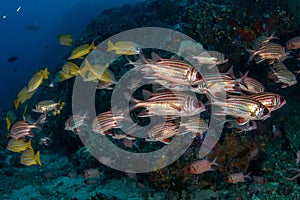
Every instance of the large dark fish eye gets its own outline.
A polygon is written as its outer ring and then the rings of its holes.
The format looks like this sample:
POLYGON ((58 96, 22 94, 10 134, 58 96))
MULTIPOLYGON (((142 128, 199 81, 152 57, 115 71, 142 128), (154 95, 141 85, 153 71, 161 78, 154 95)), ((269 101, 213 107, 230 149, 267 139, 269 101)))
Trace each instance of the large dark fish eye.
POLYGON ((197 70, 196 76, 197 80, 201 80, 202 78, 201 72, 200 74, 197 70))
POLYGON ((269 110, 266 108, 264 108, 263 112, 263 116, 265 116, 269 115, 269 110))
POLYGON ((284 103, 286 101, 284 97, 282 96, 280 96, 279 100, 280 98, 280 104, 284 103))

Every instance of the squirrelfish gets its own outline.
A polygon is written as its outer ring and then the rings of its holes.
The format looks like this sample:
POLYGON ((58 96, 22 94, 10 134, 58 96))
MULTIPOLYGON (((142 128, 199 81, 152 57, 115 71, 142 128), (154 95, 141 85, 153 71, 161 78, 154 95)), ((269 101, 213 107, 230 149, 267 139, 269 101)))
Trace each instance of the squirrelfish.
POLYGON ((45 119, 45 115, 41 115, 34 124, 30 124, 26 121, 25 120, 19 121, 13 124, 12 128, 11 126, 10 135, 11 137, 16 139, 25 138, 25 136, 33 137, 34 136, 32 132, 31 131, 33 128, 41 130, 41 126, 40 128, 39 125, 44 123, 45 119))
POLYGON ((48 73, 47 68, 43 69, 45 70, 41 70, 34 75, 31 79, 28 84, 28 92, 32 92, 36 90, 42 83, 44 79, 48 79, 48 77, 49 71, 48 73))
POLYGON ((242 91, 247 92, 252 94, 253 93, 260 93, 265 91, 265 86, 255 79, 247 76, 244 76, 241 80, 239 84, 238 85, 238 86, 242 91))
POLYGON ((189 133, 193 134, 193 137, 196 137, 197 135, 201 138, 203 137, 203 133, 207 131, 208 129, 208 125, 206 121, 202 118, 201 118, 194 116, 193 117, 189 117, 187 121, 185 121, 181 122, 180 126, 184 128, 183 133, 179 133, 179 135, 180 135, 184 134, 189 133))
POLYGON ((225 63, 229 61, 228 60, 223 53, 216 51, 208 51, 196 56, 191 57, 195 59, 200 63, 198 64, 207 64, 209 65, 208 69, 210 69, 217 65, 220 65, 225 63))
POLYGON ((103 135, 107 134, 111 134, 109 131, 109 130, 122 127, 122 125, 118 124, 118 121, 123 119, 123 117, 121 116, 114 116, 111 110, 106 112, 101 113, 93 120, 92 125, 92 130, 97 133, 99 133, 103 135))
POLYGON ((284 88, 292 86, 296 84, 297 82, 296 76, 290 71, 286 68, 282 67, 285 65, 281 63, 282 64, 275 65, 271 70, 268 77, 272 79, 274 79, 275 83, 282 83, 281 89, 282 88, 284 88))
POLYGON ((65 122, 65 128, 63 129, 67 130, 72 131, 78 130, 79 127, 86 125, 86 122, 85 121, 88 117, 85 115, 73 115, 69 117, 65 122))
POLYGON ((159 124, 155 126, 148 132, 148 136, 146 139, 146 141, 159 141, 168 144, 169 142, 169 140, 166 140, 178 134, 178 127, 176 124, 169 122, 167 122, 163 124, 159 124))
POLYGON ((159 55, 153 54, 152 53, 152 57, 156 57, 150 61, 147 61, 142 55, 141 57, 143 61, 142 63, 138 62, 133 62, 129 63, 132 64, 136 66, 136 70, 140 70, 143 74, 145 79, 163 80, 167 80, 174 83, 185 85, 195 85, 199 84, 203 82, 203 78, 202 74, 198 71, 191 65, 183 61, 175 59, 163 59, 158 56, 159 55))
POLYGON ((94 41, 92 41, 92 43, 90 45, 88 44, 81 45, 76 48, 72 51, 71 56, 67 59, 70 60, 80 58, 90 53, 90 51, 94 49, 95 48, 96 48, 94 44, 94 41))
POLYGON ((245 182, 245 178, 252 178, 249 176, 251 173, 250 171, 249 173, 245 175, 242 173, 234 173, 229 175, 225 178, 225 182, 230 183, 236 184, 237 183, 241 182, 245 182))
POLYGON ((141 53, 141 47, 139 45, 132 41, 122 41, 116 42, 114 45, 109 39, 108 42, 108 47, 107 51, 115 51, 115 54, 126 55, 136 55, 141 53))
POLYGON ((205 159, 196 161, 190 164, 189 168, 188 169, 189 173, 194 174, 201 174, 205 172, 213 170, 212 166, 214 165, 217 166, 219 165, 216 163, 217 157, 211 162, 205 159))
POLYGON ((275 60, 279 62, 282 61, 283 61, 288 57, 289 53, 285 51, 284 47, 278 44, 274 43, 268 43, 266 44, 259 48, 261 49, 255 51, 249 50, 249 51, 251 54, 249 61, 251 61, 254 56, 254 58, 256 63, 259 63, 265 60, 270 60, 270 64, 272 64, 275 60))
POLYGON ((184 93, 177 93, 175 94, 171 92, 163 92, 159 93, 155 93, 151 94, 149 99, 145 100, 138 100, 132 97, 133 103, 130 107, 130 111, 140 107, 145 107, 146 109, 145 113, 137 115, 140 117, 146 117, 156 115, 160 115, 167 116, 165 115, 176 116, 192 116, 200 113, 206 111, 204 104, 199 100, 195 97, 190 96, 184 93))
POLYGON ((271 41, 271 40, 275 39, 279 39, 279 38, 274 36, 275 33, 274 32, 271 36, 267 36, 269 37, 263 35, 256 38, 254 38, 256 39, 252 41, 252 48, 256 50, 260 49, 263 46, 271 41))
POLYGON ((73 38, 72 35, 68 34, 61 34, 57 36, 57 37, 59 44, 60 44, 64 46, 72 46, 73 42, 73 38))
POLYGON ((287 103, 284 97, 278 94, 274 93, 266 92, 262 92, 264 93, 259 93, 248 96, 249 97, 260 102, 261 103, 271 111, 274 111, 280 108, 287 103))
POLYGON ((7 149, 13 152, 19 152, 23 151, 27 149, 32 149, 31 142, 31 140, 27 141, 26 141, 22 139, 18 139, 12 138, 8 143, 7 149))
POLYGON ((41 163, 40 156, 40 151, 39 151, 35 154, 33 149, 27 149, 22 153, 21 158, 21 163, 27 166, 29 166, 37 164, 42 165, 41 163))
POLYGON ((258 101, 250 98, 251 97, 246 97, 241 96, 237 97, 231 97, 227 99, 223 102, 217 100, 210 103, 215 105, 220 106, 220 111, 217 112, 216 115, 229 115, 238 118, 237 122, 238 121, 240 125, 246 124, 249 120, 263 120, 269 117, 270 115, 270 111, 262 104, 258 101))

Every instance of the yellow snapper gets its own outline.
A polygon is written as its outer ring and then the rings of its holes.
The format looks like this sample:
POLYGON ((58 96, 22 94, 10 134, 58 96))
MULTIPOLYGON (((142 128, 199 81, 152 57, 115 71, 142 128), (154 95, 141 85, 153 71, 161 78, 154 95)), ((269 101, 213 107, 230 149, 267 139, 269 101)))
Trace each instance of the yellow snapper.
POLYGON ((21 163, 27 166, 33 165, 37 164, 42 165, 40 159, 40 154, 39 150, 35 155, 33 149, 27 149, 22 153, 21 158, 21 163))
POLYGON ((139 45, 134 42, 130 41, 122 41, 116 42, 114 45, 109 39, 108 43, 108 47, 107 51, 115 51, 115 54, 128 55, 136 55, 141 53, 141 49, 139 45))
POLYGON ((48 79, 48 77, 49 71, 48 73, 47 68, 43 69, 45 70, 41 70, 34 75, 31 79, 28 84, 28 92, 32 92, 36 90, 42 83, 44 79, 48 79))
POLYGON ((35 92, 36 91, 28 92, 28 88, 26 87, 24 87, 17 95, 18 98, 13 101, 16 109, 17 109, 20 103, 22 104, 27 100, 31 98, 35 92))
POLYGON ((54 82, 55 81, 56 83, 60 82, 70 79, 74 77, 76 77, 72 74, 66 73, 65 71, 61 70, 59 71, 55 74, 54 82))
POLYGON ((92 81, 97 82, 99 81, 107 83, 116 83, 115 77, 113 73, 108 69, 109 65, 108 63, 104 66, 99 65, 95 65, 91 66, 89 62, 86 60, 83 68, 82 68, 80 73, 84 80, 87 81, 92 81), (101 74, 100 72, 103 68, 105 71, 101 74), (85 74, 86 70, 88 72, 85 74))
POLYGON ((7 130, 9 131, 10 128, 13 123, 15 122, 16 118, 16 114, 12 111, 8 111, 6 117, 7 130))
POLYGON ((64 46, 72 46, 73 42, 73 38, 72 35, 68 34, 61 34, 57 36, 57 37, 59 44, 60 44, 64 46))
POLYGON ((32 149, 31 142, 31 141, 30 139, 27 143, 25 140, 21 139, 16 139, 12 138, 8 143, 7 149, 13 152, 19 152, 23 151, 27 149, 32 149))
POLYGON ((81 45, 76 48, 72 51, 71 56, 67 59, 70 60, 80 58, 88 54, 92 49, 96 48, 94 44, 94 41, 92 41, 92 43, 90 45, 88 44, 81 45))
POLYGON ((79 66, 71 62, 68 62, 64 64, 62 68, 62 71, 68 74, 73 74, 71 75, 77 76, 80 70, 80 68, 78 67, 79 66))

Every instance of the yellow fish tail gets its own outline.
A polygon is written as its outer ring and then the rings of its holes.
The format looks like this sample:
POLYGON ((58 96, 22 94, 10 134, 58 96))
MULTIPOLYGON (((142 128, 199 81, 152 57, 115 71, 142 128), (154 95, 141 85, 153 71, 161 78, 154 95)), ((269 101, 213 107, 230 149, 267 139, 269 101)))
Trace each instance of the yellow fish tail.
POLYGON ((48 79, 48 70, 49 69, 45 68, 42 75, 43 79, 48 79))
POLYGON ((93 70, 91 66, 88 61, 89 60, 85 60, 85 64, 84 65, 79 71, 79 74, 83 77, 81 78, 85 78, 85 75, 87 71, 92 71, 93 70))
POLYGON ((14 100, 13 100, 15 108, 16 109, 18 109, 19 103, 20 103, 18 99, 14 100))
POLYGON ((109 39, 108 41, 108 47, 107 51, 110 51, 115 50, 115 46, 113 44, 109 39))
POLYGON ((8 132, 11 126, 11 123, 9 119, 7 117, 6 119, 7 128, 8 132))
POLYGON ((90 46, 90 49, 92 49, 96 48, 94 44, 94 42, 93 40, 90 46))
POLYGON ((42 165, 40 158, 40 151, 38 151, 35 156, 35 158, 36 162, 40 165, 42 165))
POLYGON ((31 144, 31 140, 29 140, 27 144, 27 148, 30 149, 34 150, 33 149, 33 148, 31 144))

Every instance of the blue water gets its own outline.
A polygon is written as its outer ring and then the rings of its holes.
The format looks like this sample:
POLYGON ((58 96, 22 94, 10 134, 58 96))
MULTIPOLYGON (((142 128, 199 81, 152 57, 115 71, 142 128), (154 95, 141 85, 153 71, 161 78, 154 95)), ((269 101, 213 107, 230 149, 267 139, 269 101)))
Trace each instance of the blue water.
POLYGON ((1 93, 0 102, 0 108, 13 108, 12 100, 16 98, 17 93, 24 87, 25 87, 32 76, 39 69, 48 67, 50 71, 55 69, 61 58, 70 52, 72 47, 60 46, 57 41, 56 36, 62 33, 72 34, 75 38, 84 30, 88 23, 105 9, 120 6, 126 3, 132 3, 142 1, 140 0, 50 0, 1 0, 0 13, 0 67, 0 89, 1 93), (8 58, 13 56, 19 57, 17 61, 10 63, 7 62, 8 58), (34 30, 28 30, 28 26, 40 27, 40 29, 34 30), (18 6, 22 6, 18 12, 17 11, 18 6))

